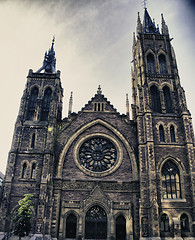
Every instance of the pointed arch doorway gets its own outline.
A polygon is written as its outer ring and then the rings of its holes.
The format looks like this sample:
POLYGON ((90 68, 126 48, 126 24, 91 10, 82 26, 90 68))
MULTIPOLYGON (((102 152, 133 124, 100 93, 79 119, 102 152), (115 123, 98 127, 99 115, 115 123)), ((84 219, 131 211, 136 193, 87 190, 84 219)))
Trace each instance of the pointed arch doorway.
POLYGON ((87 211, 85 219, 85 239, 95 239, 93 240, 100 239, 107 239, 107 215, 103 208, 100 208, 102 207, 96 205, 92 207, 87 211))

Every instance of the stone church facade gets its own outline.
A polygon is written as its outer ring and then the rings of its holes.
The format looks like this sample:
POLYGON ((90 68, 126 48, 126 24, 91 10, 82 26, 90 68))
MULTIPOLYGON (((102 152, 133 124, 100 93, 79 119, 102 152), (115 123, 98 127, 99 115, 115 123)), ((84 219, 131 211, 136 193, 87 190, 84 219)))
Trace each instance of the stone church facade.
POLYGON ((11 231, 12 215, 18 206, 18 201, 27 193, 34 194, 33 203, 32 233, 36 236, 59 239, 113 239, 120 240, 143 239, 194 239, 195 233, 195 214, 194 203, 195 199, 194 138, 191 116, 186 104, 185 93, 180 83, 174 52, 166 23, 162 14, 162 27, 161 32, 153 23, 146 8, 142 24, 138 14, 136 35, 133 40, 132 97, 132 121, 129 117, 129 104, 127 98, 127 114, 121 115, 106 98, 99 87, 96 94, 91 99, 78 113, 71 113, 72 99, 70 99, 69 114, 68 118, 62 119, 62 105, 63 91, 60 78, 60 71, 55 72, 55 61, 54 40, 50 50, 46 53, 43 65, 37 72, 29 71, 15 127, 12 145, 9 154, 3 189, 0 214, 0 232, 7 232, 11 231))

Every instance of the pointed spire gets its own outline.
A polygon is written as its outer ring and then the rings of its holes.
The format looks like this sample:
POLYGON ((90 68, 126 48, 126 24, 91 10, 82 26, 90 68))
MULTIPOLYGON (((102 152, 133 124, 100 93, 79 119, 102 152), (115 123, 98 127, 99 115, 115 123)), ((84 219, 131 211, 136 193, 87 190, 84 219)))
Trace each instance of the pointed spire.
POLYGON ((144 15, 143 28, 143 32, 146 33, 159 33, 155 25, 155 22, 153 18, 153 22, 147 10, 147 8, 145 8, 144 15))
POLYGON ((51 51, 54 52, 54 48, 55 36, 53 36, 52 44, 51 51))
POLYGON ((55 36, 54 36, 52 41, 52 45, 50 50, 49 48, 48 54, 46 50, 43 63, 43 65, 40 69, 36 71, 36 73, 40 73, 43 69, 46 73, 55 73, 56 71, 55 66, 56 68, 56 61, 54 48, 55 36))
POLYGON ((71 90, 71 93, 69 101, 69 105, 68 116, 72 113, 73 99, 73 95, 72 97, 73 93, 71 90))
POLYGON ((138 11, 137 25, 137 33, 141 33, 142 31, 142 26, 140 16, 138 11))
POLYGON ((97 94, 102 94, 102 91, 100 85, 98 87, 97 94))
POLYGON ((128 94, 126 94, 126 114, 129 119, 130 114, 129 111, 129 103, 128 94))
POLYGON ((168 26, 167 26, 165 21, 164 18, 163 14, 161 14, 161 18, 162 18, 161 22, 162 28, 161 27, 162 34, 168 35, 169 33, 168 26))

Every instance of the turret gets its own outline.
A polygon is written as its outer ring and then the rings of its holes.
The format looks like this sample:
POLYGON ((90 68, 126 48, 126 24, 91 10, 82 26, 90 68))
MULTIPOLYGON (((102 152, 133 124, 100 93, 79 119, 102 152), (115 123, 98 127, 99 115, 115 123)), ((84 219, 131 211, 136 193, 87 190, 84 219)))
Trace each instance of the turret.
POLYGON ((54 47, 55 38, 53 37, 51 49, 49 49, 48 54, 46 50, 45 54, 43 64, 41 68, 36 71, 36 73, 39 73, 44 70, 45 73, 55 73, 56 71, 56 61, 54 47))
POLYGON ((166 24, 162 13, 161 16, 161 20, 162 18, 161 23, 162 29, 161 27, 162 34, 168 35, 169 34, 168 27, 166 24))

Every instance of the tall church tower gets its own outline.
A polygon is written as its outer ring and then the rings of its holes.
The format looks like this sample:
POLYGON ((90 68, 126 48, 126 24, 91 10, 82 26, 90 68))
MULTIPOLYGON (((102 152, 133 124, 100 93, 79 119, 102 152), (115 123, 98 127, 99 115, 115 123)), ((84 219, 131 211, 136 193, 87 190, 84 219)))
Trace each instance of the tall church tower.
POLYGON ((45 201, 50 193, 47 186, 52 187, 49 182, 50 176, 53 176, 54 166, 54 157, 53 146, 54 142, 53 133, 55 130, 56 123, 61 119, 63 90, 61 86, 60 71, 55 71, 55 63, 54 38, 50 49, 45 54, 43 65, 38 71, 34 72, 30 69, 27 77, 27 81, 21 101, 19 112, 16 122, 12 144, 9 154, 4 184, 3 202, 2 209, 2 214, 0 217, 0 221, 1 231, 9 231, 9 222, 11 221, 13 210, 13 206, 17 206, 18 200, 20 200, 22 195, 32 192, 36 200, 35 204, 34 215, 36 212, 36 218, 43 219, 44 215, 44 209, 47 205, 45 201))
POLYGON ((139 14, 137 21, 137 35, 134 34, 133 49, 132 90, 132 112, 133 120, 137 122, 139 163, 140 189, 140 207, 139 211, 140 227, 140 237, 176 237, 187 236, 187 232, 194 231, 194 225, 195 215, 194 208, 195 194, 194 187, 195 181, 194 176, 195 172, 194 157, 194 136, 190 112, 187 107, 184 90, 181 86, 174 52, 169 34, 168 28, 162 14, 162 27, 161 32, 152 20, 146 8, 145 8, 143 24, 141 22, 139 14))

